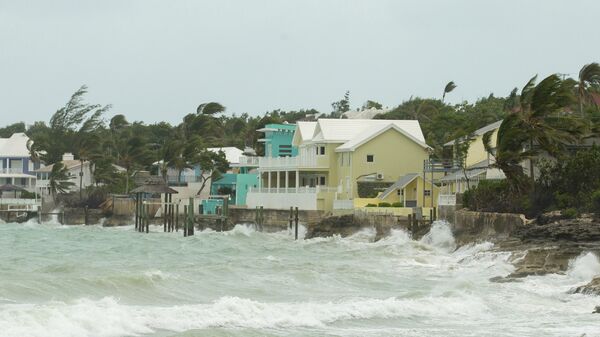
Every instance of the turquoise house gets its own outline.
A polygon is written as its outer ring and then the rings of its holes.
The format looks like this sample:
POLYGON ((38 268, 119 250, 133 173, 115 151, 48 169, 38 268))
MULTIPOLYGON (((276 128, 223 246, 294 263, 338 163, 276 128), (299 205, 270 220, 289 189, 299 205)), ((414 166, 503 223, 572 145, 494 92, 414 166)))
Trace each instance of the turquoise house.
POLYGON ((292 145, 292 141, 296 127, 296 124, 268 124, 263 128, 259 129, 256 131, 265 133, 265 137, 258 141, 265 143, 265 157, 290 157, 297 156, 298 152, 298 148, 292 145))
POLYGON ((242 173, 238 174, 230 173, 225 173, 219 180, 215 181, 211 184, 211 195, 217 195, 230 194, 230 204, 235 205, 245 205, 247 193, 249 188, 258 186, 258 175, 253 173, 246 174, 242 173))

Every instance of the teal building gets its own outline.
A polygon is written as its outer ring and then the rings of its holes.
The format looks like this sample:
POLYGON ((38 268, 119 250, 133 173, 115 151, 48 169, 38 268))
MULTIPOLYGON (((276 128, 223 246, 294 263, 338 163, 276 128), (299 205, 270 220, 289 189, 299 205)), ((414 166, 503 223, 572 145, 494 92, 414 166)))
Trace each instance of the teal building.
POLYGON ((254 173, 241 173, 237 174, 233 173, 225 173, 219 180, 215 181, 211 184, 211 195, 219 195, 230 194, 230 204, 235 205, 246 205, 246 198, 249 188, 258 186, 258 175, 254 173))
POLYGON ((292 141, 296 127, 296 124, 267 124, 265 127, 257 130, 257 131, 265 133, 265 137, 259 140, 259 142, 263 142, 265 147, 265 157, 290 157, 297 156, 298 152, 298 148, 292 145, 292 141))

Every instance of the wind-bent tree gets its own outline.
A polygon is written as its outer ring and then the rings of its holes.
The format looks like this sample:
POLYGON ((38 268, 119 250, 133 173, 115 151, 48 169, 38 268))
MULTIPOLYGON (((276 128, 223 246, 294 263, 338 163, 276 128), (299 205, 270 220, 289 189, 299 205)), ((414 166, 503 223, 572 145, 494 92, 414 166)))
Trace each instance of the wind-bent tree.
POLYGON ((229 168, 229 164, 227 160, 223 151, 215 152, 204 149, 199 153, 195 156, 194 163, 200 166, 201 171, 200 178, 202 184, 200 188, 197 193, 199 196, 203 190, 206 186, 209 181, 215 181, 221 178, 222 174, 226 172, 229 168))
POLYGON ((457 87, 455 83, 453 81, 449 81, 444 88, 442 99, 442 102, 444 102, 446 94, 451 92, 457 87))
POLYGON ((223 105, 217 102, 211 102, 207 103, 203 103, 198 106, 197 110, 197 114, 213 115, 224 112, 227 109, 223 105))
POLYGON ((117 160, 117 164, 124 168, 126 176, 125 187, 125 193, 128 194, 130 186, 129 182, 131 174, 135 168, 145 166, 151 159, 151 152, 149 151, 148 144, 141 136, 132 134, 130 131, 125 135, 124 135, 117 145, 119 156, 117 160))
POLYGON ((350 92, 346 91, 343 98, 341 100, 331 103, 333 110, 330 117, 334 118, 341 118, 343 114, 344 113, 350 110, 350 92))
POLYGON ((587 103, 594 102, 591 98, 592 92, 600 90, 600 65, 597 63, 591 63, 583 66, 579 73, 577 88, 579 103, 579 108, 581 116, 585 113, 583 112, 584 106, 587 103))
MULTIPOLYGON (((534 185, 535 180, 534 163, 536 157, 542 152, 558 159, 563 154, 567 145, 578 142, 585 133, 585 128, 580 119, 565 113, 565 109, 574 102, 572 81, 561 80, 559 76, 555 74, 547 77, 536 85, 537 76, 532 77, 521 91, 518 110, 508 115, 503 121, 498 131, 495 155, 496 161, 495 166, 499 168, 504 172, 511 187, 516 191, 526 188, 522 163, 528 160, 529 168, 530 187, 534 185)), ((485 134, 486 148, 491 152, 489 144, 490 134, 485 134)))
POLYGON ((70 190, 68 189, 76 184, 69 180, 73 178, 73 177, 69 172, 62 162, 56 162, 53 166, 51 171, 49 175, 49 180, 48 187, 53 200, 56 200, 56 196, 58 193, 63 194, 70 190))

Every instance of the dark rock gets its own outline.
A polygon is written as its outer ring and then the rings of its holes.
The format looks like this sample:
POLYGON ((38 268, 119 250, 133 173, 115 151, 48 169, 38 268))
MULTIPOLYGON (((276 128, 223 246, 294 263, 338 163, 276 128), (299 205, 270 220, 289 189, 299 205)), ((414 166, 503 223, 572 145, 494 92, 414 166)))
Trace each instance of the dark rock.
POLYGON ((490 282, 499 283, 507 283, 520 282, 520 280, 513 278, 498 276, 497 276, 489 279, 490 282))
MULTIPOLYGON (((600 277, 596 277, 591 281, 587 284, 576 288, 571 292, 573 293, 577 293, 593 295, 600 295, 600 277)), ((597 311, 600 307, 600 306, 597 306, 596 309, 597 311)), ((600 312, 595 311, 595 313, 600 313, 600 312)))
POLYGON ((305 238, 308 239, 318 237, 329 237, 334 235, 338 235, 345 237, 353 234, 357 232, 362 228, 367 227, 366 224, 358 219, 353 215, 344 215, 340 216, 333 216, 325 218, 318 223, 317 224, 308 226, 305 238))
POLYGON ((596 306, 593 312, 591 313, 600 313, 600 306, 596 306))

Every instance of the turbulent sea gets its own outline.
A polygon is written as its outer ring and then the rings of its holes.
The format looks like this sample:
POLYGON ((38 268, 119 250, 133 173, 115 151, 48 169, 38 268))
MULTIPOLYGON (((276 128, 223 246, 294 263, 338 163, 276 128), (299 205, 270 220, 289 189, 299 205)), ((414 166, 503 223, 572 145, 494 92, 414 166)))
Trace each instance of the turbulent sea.
POLYGON ((136 233, 132 227, 106 228, 99 226, 64 226, 49 224, 0 224, 0 336, 30 337, 143 336, 600 336, 600 314, 590 314, 600 302, 600 297, 568 293, 570 289, 588 282, 600 271, 598 258, 590 253, 573 260, 566 274, 529 277, 510 283, 493 283, 489 278, 508 275, 513 270, 508 253, 495 252, 491 243, 485 243, 457 248, 446 224, 436 223, 429 234, 417 242, 401 231, 373 244, 374 231, 366 230, 347 238, 331 238, 294 241, 290 232, 260 233, 242 225, 223 233, 204 231, 186 239, 180 233, 163 233, 155 226, 150 234, 136 233))

